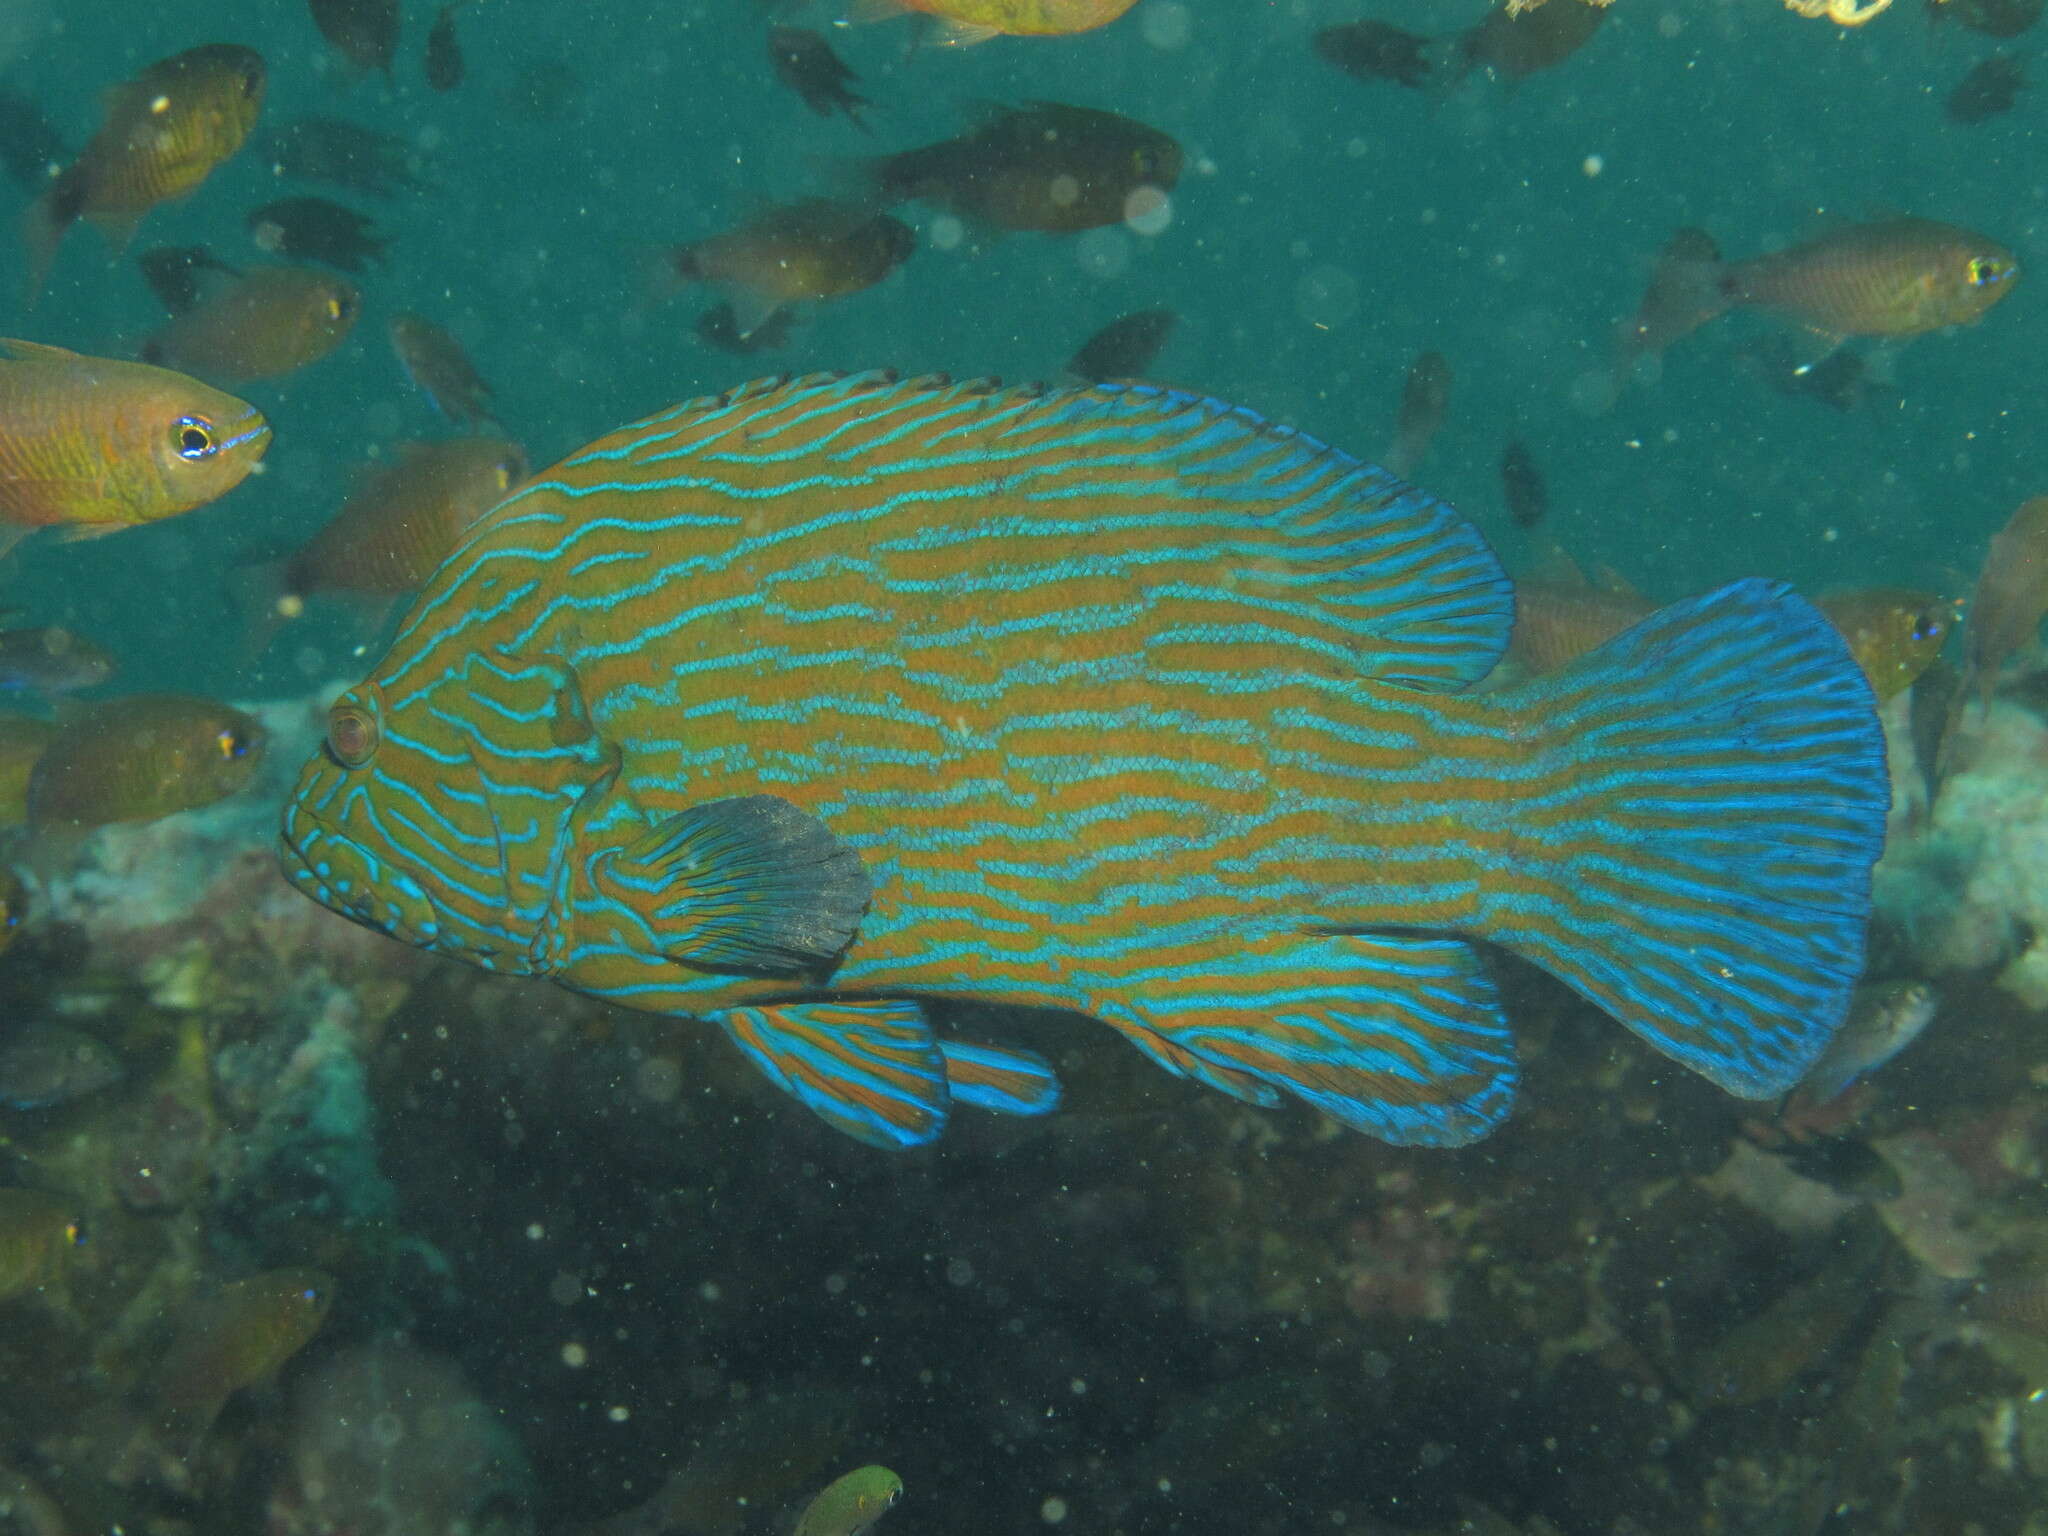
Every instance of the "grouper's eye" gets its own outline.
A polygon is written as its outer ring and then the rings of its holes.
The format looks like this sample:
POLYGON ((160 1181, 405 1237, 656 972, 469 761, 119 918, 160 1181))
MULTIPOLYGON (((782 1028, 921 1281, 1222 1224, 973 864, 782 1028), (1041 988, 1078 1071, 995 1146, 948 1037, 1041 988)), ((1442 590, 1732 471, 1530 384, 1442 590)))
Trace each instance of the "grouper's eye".
POLYGON ((378 728, 374 719, 360 707, 344 701, 336 704, 330 711, 327 741, 330 753, 341 765, 351 768, 363 765, 375 754, 379 740, 378 728))

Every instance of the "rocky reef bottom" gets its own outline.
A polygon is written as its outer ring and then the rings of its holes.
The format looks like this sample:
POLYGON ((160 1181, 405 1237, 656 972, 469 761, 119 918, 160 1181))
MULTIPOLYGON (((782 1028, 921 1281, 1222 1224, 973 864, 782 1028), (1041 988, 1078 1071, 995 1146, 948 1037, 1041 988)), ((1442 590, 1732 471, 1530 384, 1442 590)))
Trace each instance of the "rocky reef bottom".
POLYGON ((1614 1533, 2048 1533, 2048 963, 2039 953, 2048 871, 2048 723, 2010 695, 1999 700, 1930 816, 1901 713, 1892 721, 1900 804, 1884 869, 1872 975, 1932 979, 1942 1004, 1921 1038, 1832 1103, 1744 1104, 1673 1068, 1541 975, 1500 960, 1526 1070, 1519 1111, 1497 1136, 1458 1153, 1390 1149, 1303 1112, 1254 1110, 1165 1077, 1087 1020, 952 1010, 948 1024, 1042 1049, 1068 1084, 1067 1106, 1048 1120, 965 1119, 933 1150, 887 1155, 840 1138, 759 1080, 713 1032, 439 962, 361 931, 291 892, 273 866, 274 810, 318 723, 311 704, 264 706, 272 758, 252 790, 199 812, 101 832, 33 882, 35 914, 0 963, 0 1031, 67 1030, 94 1065, 26 1092, 0 1079, 0 1183, 38 1196, 0 1215, 0 1511, 24 1535, 387 1536, 784 1532, 805 1498, 846 1467, 884 1460, 907 1484, 891 1526, 992 1531, 1614 1533))

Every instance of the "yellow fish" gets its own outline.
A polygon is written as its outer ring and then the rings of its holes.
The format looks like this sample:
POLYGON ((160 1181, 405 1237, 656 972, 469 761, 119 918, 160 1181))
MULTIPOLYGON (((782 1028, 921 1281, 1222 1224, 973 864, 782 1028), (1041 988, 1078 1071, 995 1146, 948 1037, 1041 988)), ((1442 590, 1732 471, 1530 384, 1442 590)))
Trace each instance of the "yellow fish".
POLYGON ((764 209, 733 229, 672 250, 667 261, 681 280, 721 285, 733 305, 740 337, 750 337, 788 305, 809 301, 827 301, 860 292, 884 280, 915 251, 915 233, 900 221, 865 204, 814 198, 764 209))
POLYGON ((952 45, 975 44, 996 36, 1054 36, 1074 34, 1106 26, 1129 10, 1137 0, 855 0, 848 17, 855 22, 881 20, 913 12, 936 18, 942 42, 952 45))
POLYGON ((1823 355, 1849 336, 1905 337, 1975 322, 2015 288, 2021 271, 2015 255, 2002 244, 1967 229, 1918 217, 1896 217, 1845 226, 1790 248, 1734 262, 1723 261, 1713 240, 1698 228, 1678 230, 1660 258, 1640 307, 1622 336, 1624 372, 1637 356, 1651 355, 1731 308, 1751 308, 1772 314, 1818 334, 1823 355))
POLYGON ((88 830, 114 822, 155 819, 208 805, 242 788, 256 772, 265 740, 261 726, 249 716, 212 700, 175 694, 155 694, 119 698, 90 705, 62 724, 29 771, 28 822, 38 829, 88 830))
POLYGON ((279 1269, 231 1282, 191 1306, 155 1373, 143 1422, 108 1474, 118 1484, 129 1484, 146 1477, 181 1493, 193 1490, 191 1461, 231 1395, 270 1378, 319 1332, 331 1305, 334 1281, 326 1274, 312 1269, 279 1269))
POLYGON ((286 593, 301 597, 315 591, 334 590, 380 599, 408 593, 426 582, 475 519, 505 496, 527 473, 523 449, 501 438, 477 436, 438 442, 415 442, 402 445, 388 465, 368 476, 332 519, 296 552, 285 571, 286 593))
POLYGON ((794 1536, 856 1536, 870 1527, 899 1500, 903 1491, 902 1479, 891 1470, 879 1465, 869 1465, 845 1474, 826 1487, 807 1506, 798 1522, 794 1536))
POLYGON ((255 407, 197 380, 155 366, 86 356, 17 339, 0 343, 0 459, 0 553, 40 526, 63 526, 71 538, 95 536, 192 510, 232 490, 258 465, 270 441, 270 428, 255 407))
POLYGON ((327 356, 347 337, 361 310, 358 289, 340 276, 309 267, 283 265, 250 269, 176 316, 142 347, 144 359, 188 368, 202 376, 232 383, 283 376, 327 356))
POLYGON ((57 1276, 66 1255, 82 1238, 78 1216, 67 1201, 38 1191, 10 1187, 0 1190, 0 1301, 11 1300, 47 1284, 57 1276))
POLYGON ((157 204, 187 196, 242 146, 258 115, 265 92, 266 70, 262 57, 251 49, 234 44, 209 44, 161 60, 109 93, 104 123, 75 162, 58 175, 29 211, 25 226, 28 301, 34 302, 65 233, 81 216, 99 225, 117 248, 125 247, 143 216, 157 204))

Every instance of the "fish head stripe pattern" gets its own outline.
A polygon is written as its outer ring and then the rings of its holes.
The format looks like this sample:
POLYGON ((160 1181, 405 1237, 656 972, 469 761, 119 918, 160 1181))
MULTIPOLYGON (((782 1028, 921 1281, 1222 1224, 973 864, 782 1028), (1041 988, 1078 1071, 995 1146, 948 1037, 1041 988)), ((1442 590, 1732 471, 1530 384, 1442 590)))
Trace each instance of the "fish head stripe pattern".
POLYGON ((359 922, 408 943, 506 974, 545 976, 558 967, 573 866, 571 854, 577 812, 616 775, 617 759, 597 738, 573 673, 555 658, 518 659, 483 649, 397 703, 373 679, 342 695, 330 709, 328 746, 308 763, 287 810, 283 846, 287 873, 310 895, 359 922))

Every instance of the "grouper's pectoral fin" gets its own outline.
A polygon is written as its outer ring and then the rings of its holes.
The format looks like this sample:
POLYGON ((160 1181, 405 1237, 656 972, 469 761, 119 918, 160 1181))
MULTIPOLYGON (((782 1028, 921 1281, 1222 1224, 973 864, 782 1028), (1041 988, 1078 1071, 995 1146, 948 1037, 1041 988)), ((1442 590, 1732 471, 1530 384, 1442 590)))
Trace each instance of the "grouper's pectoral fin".
POLYGON ((1506 1116, 1518 1073, 1495 991, 1472 946, 1458 939, 1373 933, 1301 935, 1253 942, 1225 953, 1155 956, 1142 978, 1124 978, 1142 989, 1140 995, 1105 999, 1096 1010, 1162 1064, 1254 1103, 1271 1103, 1285 1090, 1345 1124, 1393 1143, 1447 1146, 1476 1141, 1506 1116))
POLYGON ((796 1001, 737 1007, 712 1017, 764 1075, 838 1130, 878 1148, 916 1146, 936 1139, 945 1127, 952 1103, 946 1062, 918 1004, 904 999, 796 1001))
POLYGON ((869 906, 871 886, 859 857, 814 816, 781 798, 763 795, 710 802, 669 817, 622 846, 599 849, 591 859, 588 878, 598 900, 628 914, 658 952, 695 968, 776 977, 813 977, 828 972, 851 943, 869 906))

